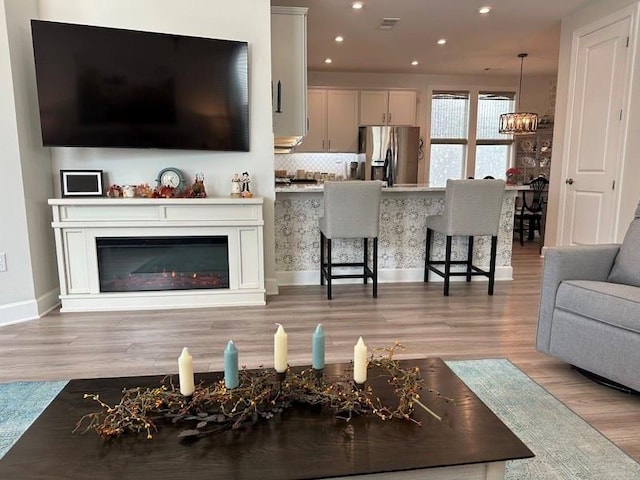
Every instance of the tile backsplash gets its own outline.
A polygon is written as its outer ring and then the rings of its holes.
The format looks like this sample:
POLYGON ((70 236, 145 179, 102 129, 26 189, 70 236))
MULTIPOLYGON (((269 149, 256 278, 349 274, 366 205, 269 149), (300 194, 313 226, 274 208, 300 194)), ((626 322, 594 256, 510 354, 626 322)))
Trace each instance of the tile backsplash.
POLYGON ((275 155, 275 170, 286 170, 291 175, 296 174, 297 170, 303 170, 311 172, 332 173, 346 177, 348 168, 350 161, 358 161, 358 154, 352 153, 292 153, 290 154, 279 154, 275 155))

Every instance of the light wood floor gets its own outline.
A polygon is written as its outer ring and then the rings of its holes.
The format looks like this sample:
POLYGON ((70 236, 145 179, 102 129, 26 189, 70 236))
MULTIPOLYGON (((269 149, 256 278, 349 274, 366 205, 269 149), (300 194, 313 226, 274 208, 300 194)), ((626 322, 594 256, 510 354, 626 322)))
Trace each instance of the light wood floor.
POLYGON ((542 261, 535 244, 514 245, 514 281, 497 282, 494 297, 486 296, 486 283, 452 284, 450 297, 442 296, 442 283, 380 284, 378 299, 371 298, 371 286, 355 285, 335 286, 333 300, 328 302, 321 287, 283 287, 279 296, 269 297, 267 307, 209 309, 123 313, 62 314, 57 311, 40 320, 0 328, 0 382, 19 380, 45 380, 113 376, 176 373, 178 356, 183 346, 188 346, 193 354, 196 371, 221 370, 222 352, 227 341, 232 338, 239 349, 240 363, 252 367, 271 365, 274 323, 282 323, 289 334, 289 364, 296 365, 310 364, 310 337, 317 323, 325 325, 327 362, 350 361, 356 340, 361 334, 370 347, 390 347, 397 339, 407 347, 405 357, 439 356, 448 359, 507 358, 636 460, 640 461, 640 397, 632 397, 592 383, 563 363, 535 351, 534 345, 542 261))

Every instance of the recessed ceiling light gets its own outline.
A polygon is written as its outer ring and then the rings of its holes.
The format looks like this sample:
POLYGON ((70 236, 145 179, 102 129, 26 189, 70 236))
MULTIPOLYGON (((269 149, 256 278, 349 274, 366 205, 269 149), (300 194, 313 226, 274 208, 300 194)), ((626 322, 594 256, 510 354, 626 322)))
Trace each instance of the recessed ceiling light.
POLYGON ((415 60, 411 62, 411 65, 416 66, 420 63, 416 60, 415 60))
POLYGON ((327 58, 323 61, 327 64, 331 64, 332 63, 332 59, 331 58, 327 58))
POLYGON ((481 14, 486 14, 490 12, 491 11, 491 7, 489 6, 484 6, 480 8, 479 8, 478 12, 481 14))
POLYGON ((336 36, 334 40, 339 43, 344 41, 344 38, 341 36, 336 36))
POLYGON ((357 10, 362 9, 364 5, 363 2, 357 1, 352 3, 352 8, 357 10))
POLYGON ((447 43, 447 40, 443 38, 442 38, 437 41, 438 46, 439 45, 443 45, 447 43))

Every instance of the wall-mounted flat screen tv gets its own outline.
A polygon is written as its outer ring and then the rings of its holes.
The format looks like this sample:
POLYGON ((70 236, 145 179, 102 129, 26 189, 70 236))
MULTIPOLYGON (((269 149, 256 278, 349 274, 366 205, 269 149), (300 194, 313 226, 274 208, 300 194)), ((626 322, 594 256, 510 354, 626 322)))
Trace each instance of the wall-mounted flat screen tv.
POLYGON ((95 147, 122 147, 195 150, 249 151, 248 58, 248 44, 244 42, 32 20, 32 30, 42 137, 44 146, 95 147))

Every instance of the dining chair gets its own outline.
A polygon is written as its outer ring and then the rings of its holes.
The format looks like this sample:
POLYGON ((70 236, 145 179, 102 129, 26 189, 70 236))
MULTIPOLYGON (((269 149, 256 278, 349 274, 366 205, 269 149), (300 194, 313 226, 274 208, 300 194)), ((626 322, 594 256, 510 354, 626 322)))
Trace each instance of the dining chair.
POLYGON ((541 237, 543 233, 542 217, 545 200, 543 195, 547 188, 549 181, 544 177, 537 177, 529 183, 530 189, 526 190, 522 190, 521 203, 514 213, 514 230, 518 231, 520 246, 524 245, 524 232, 525 222, 527 223, 528 231, 528 239, 533 240, 536 229, 541 237))

